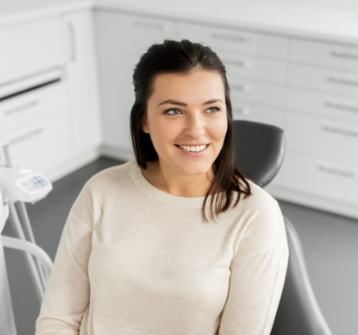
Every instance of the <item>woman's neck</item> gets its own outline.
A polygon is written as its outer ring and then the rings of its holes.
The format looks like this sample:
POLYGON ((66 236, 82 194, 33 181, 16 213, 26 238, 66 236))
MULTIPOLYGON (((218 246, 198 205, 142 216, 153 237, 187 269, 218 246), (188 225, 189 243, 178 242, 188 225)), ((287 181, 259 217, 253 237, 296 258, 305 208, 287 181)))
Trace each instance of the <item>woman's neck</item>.
POLYGON ((165 171, 160 166, 159 161, 151 161, 147 163, 147 168, 142 170, 143 175, 147 181, 157 188, 167 193, 178 196, 187 197, 198 197, 205 196, 210 186, 213 175, 211 171, 204 175, 183 176, 173 175, 165 171))

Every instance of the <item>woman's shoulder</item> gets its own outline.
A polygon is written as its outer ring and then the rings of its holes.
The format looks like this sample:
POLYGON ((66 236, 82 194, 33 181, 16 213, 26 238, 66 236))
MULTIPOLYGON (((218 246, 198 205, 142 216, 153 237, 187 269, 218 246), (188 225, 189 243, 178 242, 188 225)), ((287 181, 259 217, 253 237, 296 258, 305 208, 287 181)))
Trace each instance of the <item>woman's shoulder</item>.
POLYGON ((135 160, 131 159, 126 162, 106 168, 96 173, 89 178, 86 183, 87 187, 93 190, 104 189, 108 190, 113 187, 118 187, 118 185, 124 182, 129 179, 131 169, 133 168, 134 161, 135 160))
POLYGON ((251 194, 247 197, 243 197, 242 199, 245 206, 254 208, 256 207, 260 208, 263 207, 268 207, 277 206, 278 203, 276 199, 267 191, 263 188, 251 180, 250 179, 246 179, 250 187, 251 194))
POLYGON ((241 210, 238 216, 237 225, 238 223, 239 230, 236 249, 239 248, 241 254, 255 254, 261 250, 265 250, 279 246, 285 246, 287 249, 287 241, 284 218, 278 201, 264 189, 252 181, 248 181, 253 194, 242 200, 241 205, 241 210))
POLYGON ((269 222, 271 222, 271 226, 275 221, 278 225, 282 224, 283 217, 281 209, 278 201, 267 191, 263 188, 257 184, 250 180, 247 180, 249 184, 251 191, 250 195, 246 197, 242 197, 239 202, 239 207, 240 215, 245 217, 251 222, 256 222, 255 225, 265 225, 269 222))
POLYGON ((243 201, 247 201, 246 204, 245 209, 248 215, 251 219, 249 221, 262 231, 270 231, 271 233, 276 230, 281 231, 283 230, 284 223, 283 216, 279 203, 273 196, 260 186, 250 180, 249 182, 252 194, 247 198, 243 201))

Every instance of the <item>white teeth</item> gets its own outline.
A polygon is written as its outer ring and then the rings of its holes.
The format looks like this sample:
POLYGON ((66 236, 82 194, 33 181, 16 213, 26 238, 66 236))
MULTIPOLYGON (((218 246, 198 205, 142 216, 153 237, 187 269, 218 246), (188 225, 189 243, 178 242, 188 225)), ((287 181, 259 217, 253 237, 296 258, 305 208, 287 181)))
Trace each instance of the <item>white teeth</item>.
POLYGON ((189 146, 185 145, 180 145, 181 148, 186 151, 195 152, 199 152, 205 149, 206 147, 205 143, 204 145, 189 146))

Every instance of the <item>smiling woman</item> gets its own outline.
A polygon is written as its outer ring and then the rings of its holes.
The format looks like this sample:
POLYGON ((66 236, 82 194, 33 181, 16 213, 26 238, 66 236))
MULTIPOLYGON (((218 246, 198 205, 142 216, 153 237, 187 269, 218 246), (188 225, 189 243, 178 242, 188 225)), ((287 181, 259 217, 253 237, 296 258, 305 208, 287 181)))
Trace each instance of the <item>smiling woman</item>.
POLYGON ((210 213, 212 219, 220 213, 237 204, 241 196, 248 197, 251 192, 249 183, 235 167, 234 144, 231 121, 232 117, 230 94, 225 68, 217 54, 208 47, 184 39, 180 44, 173 41, 167 41, 161 45, 153 45, 141 58, 134 72, 133 80, 136 97, 131 113, 131 128, 133 145, 138 163, 145 178, 153 185, 163 191, 175 195, 189 197, 205 196, 202 208, 202 220, 207 221, 205 205, 210 198, 210 213))
POLYGON ((133 76, 135 99, 131 112, 131 131, 135 158, 126 163, 103 170, 89 179, 81 191, 72 207, 67 219, 36 325, 36 335, 54 334, 107 335, 127 334, 140 335, 270 335, 283 288, 288 263, 288 246, 283 218, 277 201, 263 189, 243 176, 235 165, 230 94, 224 66, 217 55, 210 48, 187 40, 166 42, 152 45, 140 59, 133 76), (209 199, 210 217, 205 205, 209 199))
POLYGON ((159 157, 158 164, 148 163, 152 167, 148 170, 144 169, 142 174, 155 186, 170 194, 191 197, 205 195, 211 184, 213 175, 212 166, 221 151, 227 130, 227 113, 224 101, 225 97, 224 85, 220 74, 216 71, 203 69, 200 65, 185 73, 167 73, 156 75, 153 84, 153 92, 148 100, 146 116, 143 127, 143 131, 148 134, 159 157), (165 97, 175 97, 175 99, 165 99, 165 97), (147 173, 150 169, 151 173, 147 173))

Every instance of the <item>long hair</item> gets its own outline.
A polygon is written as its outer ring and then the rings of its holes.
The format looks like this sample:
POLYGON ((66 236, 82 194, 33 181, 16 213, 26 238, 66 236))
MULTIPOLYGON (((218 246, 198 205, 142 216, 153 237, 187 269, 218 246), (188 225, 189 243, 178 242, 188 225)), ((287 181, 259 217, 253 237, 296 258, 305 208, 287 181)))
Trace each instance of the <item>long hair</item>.
POLYGON ((133 81, 135 96, 135 101, 132 107, 130 117, 131 138, 136 159, 139 166, 146 170, 148 161, 155 161, 159 158, 148 133, 141 131, 146 117, 147 102, 153 91, 153 84, 155 76, 162 73, 186 73, 198 65, 204 69, 217 71, 221 75, 224 85, 228 125, 222 149, 213 164, 214 177, 204 199, 202 209, 202 220, 208 222, 205 212, 205 207, 210 194, 216 195, 210 198, 210 217, 215 220, 215 216, 227 210, 231 205, 236 206, 243 194, 245 198, 251 194, 249 183, 235 165, 235 140, 232 128, 232 108, 229 85, 227 80, 225 67, 218 56, 210 47, 184 39, 180 41, 166 40, 160 44, 153 44, 141 57, 134 70, 133 81))

